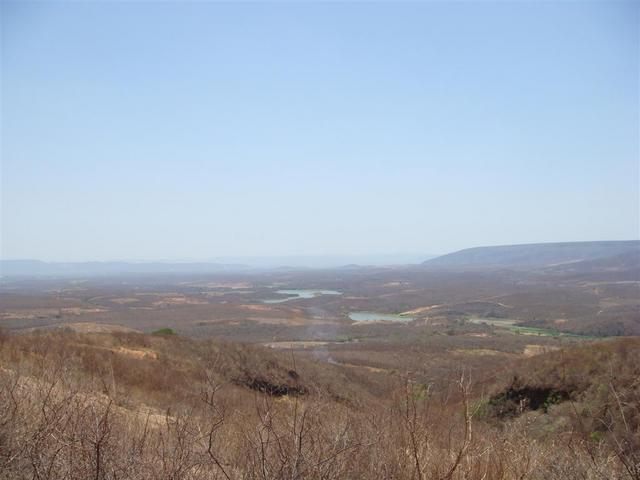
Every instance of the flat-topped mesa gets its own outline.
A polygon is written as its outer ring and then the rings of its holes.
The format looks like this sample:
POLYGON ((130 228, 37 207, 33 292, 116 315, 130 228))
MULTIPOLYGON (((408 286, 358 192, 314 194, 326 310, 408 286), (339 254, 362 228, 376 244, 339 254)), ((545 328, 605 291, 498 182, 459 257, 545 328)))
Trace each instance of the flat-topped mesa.
POLYGON ((636 240, 629 241, 612 241, 547 243, 478 247, 465 249, 425 261, 422 265, 427 267, 459 269, 463 268, 476 269, 540 269, 538 268, 565 270, 569 269, 578 270, 601 268, 640 268, 640 241, 636 240))

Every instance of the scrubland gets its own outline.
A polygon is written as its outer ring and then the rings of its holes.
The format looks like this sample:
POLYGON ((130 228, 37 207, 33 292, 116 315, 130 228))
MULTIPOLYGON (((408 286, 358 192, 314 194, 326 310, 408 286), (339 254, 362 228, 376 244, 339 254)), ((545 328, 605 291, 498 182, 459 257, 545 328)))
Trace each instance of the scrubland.
POLYGON ((640 332, 640 270, 623 270, 530 272, 434 272, 420 268, 351 268, 342 270, 179 276, 2 279, 0 290, 0 404, 0 479, 412 479, 533 479, 640 479, 640 338, 631 336, 640 332), (342 293, 272 303, 281 289, 335 290, 342 293), (395 322, 353 322, 348 314, 359 311, 410 315, 395 322))
POLYGON ((449 382, 428 382, 428 364, 420 377, 402 372, 374 371, 313 360, 310 356, 221 340, 194 340, 175 335, 149 335, 130 333, 37 332, 24 335, 3 334, 0 344, 0 472, 1 478, 78 479, 202 479, 384 478, 389 479, 640 479, 640 339, 632 338, 592 342, 510 362, 483 379, 465 368, 449 371, 449 382))

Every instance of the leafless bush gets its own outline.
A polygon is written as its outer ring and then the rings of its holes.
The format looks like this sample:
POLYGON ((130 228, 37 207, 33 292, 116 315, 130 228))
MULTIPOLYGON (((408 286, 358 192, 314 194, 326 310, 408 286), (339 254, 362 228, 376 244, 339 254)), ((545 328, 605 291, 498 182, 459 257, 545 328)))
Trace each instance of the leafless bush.
MULTIPOLYGON (((218 479, 337 479, 350 478, 430 480, 531 479, 638 479, 636 401, 632 390, 619 391, 612 381, 603 395, 613 401, 607 415, 598 417, 579 405, 575 406, 575 428, 542 438, 535 430, 533 412, 497 425, 483 421, 480 414, 484 400, 475 390, 467 372, 452 380, 450 396, 435 395, 430 386, 391 377, 388 389, 394 392, 390 397, 356 404, 340 401, 319 387, 309 387, 309 394, 276 396, 240 387, 220 373, 224 352, 214 350, 198 358, 197 374, 175 381, 185 387, 182 393, 173 395, 163 408, 132 400, 134 386, 158 403, 156 380, 138 385, 129 383, 144 371, 159 379, 165 364, 147 364, 132 358, 128 368, 138 371, 124 373, 125 364, 110 361, 114 356, 71 348, 71 344, 35 342, 25 352, 5 343, 2 347, 3 366, 0 370, 0 478, 9 479, 218 479), (592 426, 584 423, 584 432, 578 427, 584 418, 603 418, 603 440, 589 438, 592 426)), ((286 384, 296 388, 299 375, 288 375, 286 384)), ((189 372, 197 367, 185 361, 180 371, 189 372)), ((300 370, 292 358, 291 371, 300 370)), ((258 357, 249 359, 257 370, 258 357)))

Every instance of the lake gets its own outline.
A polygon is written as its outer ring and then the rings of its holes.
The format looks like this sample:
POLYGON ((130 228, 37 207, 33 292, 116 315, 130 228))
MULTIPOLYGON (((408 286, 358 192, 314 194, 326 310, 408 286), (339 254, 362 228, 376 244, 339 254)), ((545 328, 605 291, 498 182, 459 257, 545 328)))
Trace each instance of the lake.
POLYGON ((397 314, 388 314, 376 312, 362 311, 355 311, 348 314, 349 318, 357 322, 385 321, 404 322, 413 321, 415 317, 399 315, 397 314))
POLYGON ((338 291, 332 290, 318 290, 296 289, 285 289, 281 290, 277 290, 276 293, 288 296, 286 298, 272 299, 264 300, 263 303, 273 304, 274 303, 280 303, 293 300, 304 299, 308 299, 316 297, 322 295, 340 295, 343 293, 338 291))

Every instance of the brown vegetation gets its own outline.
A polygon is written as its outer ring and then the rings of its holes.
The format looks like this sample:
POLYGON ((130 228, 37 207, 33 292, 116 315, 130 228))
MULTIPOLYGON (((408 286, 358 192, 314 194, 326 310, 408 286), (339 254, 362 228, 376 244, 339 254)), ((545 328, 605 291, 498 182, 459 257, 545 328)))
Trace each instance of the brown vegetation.
POLYGON ((498 380, 488 397, 462 371, 443 389, 405 377, 316 362, 266 348, 219 341, 194 341, 172 335, 52 333, 3 336, 0 344, 0 478, 185 479, 316 479, 362 478, 381 479, 639 479, 637 451, 639 426, 638 339, 618 340, 538 355, 498 380), (507 417, 494 412, 508 401, 521 407, 507 417), (124 350, 155 352, 156 357, 127 355, 124 350), (545 388, 566 393, 550 400, 545 388), (535 402, 520 402, 535 392, 535 402))

